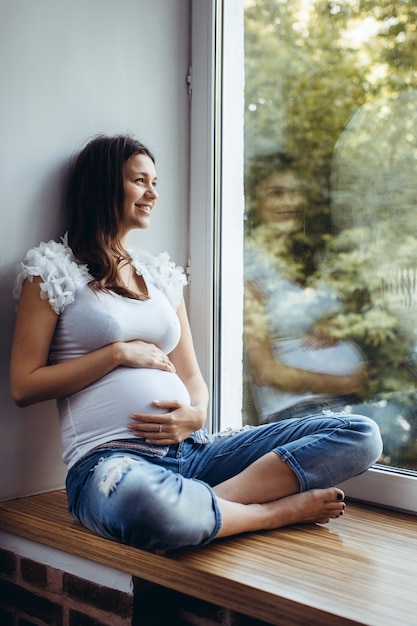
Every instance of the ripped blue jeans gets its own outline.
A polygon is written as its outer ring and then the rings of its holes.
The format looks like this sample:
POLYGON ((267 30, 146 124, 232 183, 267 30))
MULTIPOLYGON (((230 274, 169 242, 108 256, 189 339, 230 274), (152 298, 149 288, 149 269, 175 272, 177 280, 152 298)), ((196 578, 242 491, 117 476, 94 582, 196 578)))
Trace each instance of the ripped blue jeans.
POLYGON ((263 455, 273 451, 294 470, 300 484, 300 491, 332 486, 364 471, 377 460, 382 450, 382 442, 377 425, 370 418, 339 413, 284 420, 280 422, 210 437, 209 443, 199 444, 189 440, 168 447, 149 446, 144 452, 144 440, 130 439, 110 443, 92 450, 69 470, 67 478, 67 492, 70 512, 84 525, 101 536, 129 545, 148 550, 170 550, 186 546, 207 544, 215 538, 222 525, 221 513, 212 487, 238 474, 263 455))

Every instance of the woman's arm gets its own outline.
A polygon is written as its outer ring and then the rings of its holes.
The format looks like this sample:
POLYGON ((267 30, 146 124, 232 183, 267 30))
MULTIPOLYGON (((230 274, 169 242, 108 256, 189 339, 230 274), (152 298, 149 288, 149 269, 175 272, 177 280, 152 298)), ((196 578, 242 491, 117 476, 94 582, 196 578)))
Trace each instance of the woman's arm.
POLYGON ((245 351, 252 379, 257 385, 269 385, 288 391, 296 393, 304 393, 340 395, 353 394, 360 396, 365 395, 368 381, 366 365, 360 365, 351 375, 334 375, 314 372, 307 370, 303 370, 286 365, 276 360, 272 352, 270 344, 267 340, 254 337, 245 337, 245 351))
POLYGON ((59 316, 53 312, 48 301, 41 299, 39 284, 43 281, 36 276, 32 282, 25 280, 18 307, 13 341, 10 372, 10 387, 13 400, 21 407, 43 401, 64 397, 80 390, 98 380, 120 365, 131 367, 150 367, 174 372, 174 366, 156 346, 141 341, 121 342, 110 344, 83 356, 54 365, 48 365, 48 357, 53 336, 59 316))
POLYGON ((115 367, 110 345, 85 356, 54 365, 48 365, 48 357, 52 339, 59 316, 53 312, 48 301, 40 298, 40 289, 39 285, 42 281, 39 277, 35 277, 32 282, 25 280, 18 306, 12 350, 10 373, 10 386, 13 399, 19 406, 27 406, 35 403, 68 395, 81 389, 102 377, 115 367))
POLYGON ((187 388, 191 401, 190 405, 183 404, 174 399, 156 399, 155 406, 161 409, 165 409, 167 413, 141 414, 132 415, 132 422, 128 425, 135 436, 145 438, 150 443, 160 445, 168 445, 183 441, 194 431, 202 427, 206 421, 209 396, 207 387, 202 376, 195 353, 192 336, 183 299, 177 312, 181 327, 181 337, 179 343, 169 356, 171 361, 175 367, 176 372, 187 388), (161 424, 162 432, 159 432, 159 424, 161 424))
POLYGON ((366 364, 359 366, 351 375, 336 375, 319 373, 300 369, 283 364, 275 358, 272 349, 272 343, 266 327, 266 318, 261 297, 253 285, 246 284, 247 294, 245 310, 245 353, 252 379, 256 384, 274 386, 281 389, 295 393, 309 393, 318 394, 322 393, 336 395, 356 394, 360 396, 365 395, 368 384, 366 364), (256 315, 252 314, 255 309, 256 315))
POLYGON ((181 329, 181 338, 178 344, 174 350, 169 356, 176 369, 178 375, 184 383, 189 393, 191 400, 191 405, 198 416, 198 427, 202 427, 206 421, 209 396, 207 386, 204 380, 199 367, 196 356, 190 327, 185 305, 183 299, 177 312, 180 321, 181 329))

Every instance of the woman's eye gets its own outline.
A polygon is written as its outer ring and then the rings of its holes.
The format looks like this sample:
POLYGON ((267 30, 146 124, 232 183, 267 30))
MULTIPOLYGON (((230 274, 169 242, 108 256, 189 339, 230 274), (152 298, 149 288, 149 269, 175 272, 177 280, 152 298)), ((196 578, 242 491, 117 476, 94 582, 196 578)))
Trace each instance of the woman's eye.
POLYGON ((138 177, 140 178, 135 179, 135 182, 138 182, 143 183, 144 182, 144 178, 142 177, 138 177))

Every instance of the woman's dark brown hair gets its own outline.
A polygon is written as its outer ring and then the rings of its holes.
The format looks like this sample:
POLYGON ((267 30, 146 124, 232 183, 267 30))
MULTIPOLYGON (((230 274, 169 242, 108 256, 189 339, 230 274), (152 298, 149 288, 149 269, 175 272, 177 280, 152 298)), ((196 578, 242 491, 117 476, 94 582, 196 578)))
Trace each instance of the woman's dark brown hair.
POLYGON ((138 299, 139 297, 125 288, 119 277, 118 268, 120 262, 130 260, 120 241, 120 232, 124 208, 123 166, 132 155, 139 154, 147 155, 155 164, 155 160, 150 150, 137 140, 127 135, 107 136, 100 135, 90 140, 76 156, 71 164, 67 190, 68 238, 69 244, 77 260, 87 266, 94 279, 90 284, 93 289, 117 292, 121 295, 138 299))

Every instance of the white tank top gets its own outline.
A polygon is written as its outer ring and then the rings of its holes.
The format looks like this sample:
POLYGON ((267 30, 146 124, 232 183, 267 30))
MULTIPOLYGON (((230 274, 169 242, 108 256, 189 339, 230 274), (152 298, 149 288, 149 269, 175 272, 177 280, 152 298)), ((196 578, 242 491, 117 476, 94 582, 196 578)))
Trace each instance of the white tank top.
MULTIPOLYGON (((144 277, 149 293, 149 300, 139 301, 113 294, 93 291, 87 284, 92 278, 86 267, 78 265, 64 237, 63 243, 51 242, 30 250, 20 269, 15 286, 15 297, 19 297, 24 280, 36 276, 42 277, 41 297, 48 298, 52 308, 59 316, 50 351, 50 363, 56 364, 85 354, 116 341, 139 339, 156 345, 167 355, 174 349, 180 339, 180 324, 176 312, 186 280, 182 269, 174 265, 165 253, 155 257, 146 253, 130 250, 136 271, 144 277)), ((119 367, 79 392, 57 400, 63 445, 63 460, 69 467, 94 447, 115 439, 133 438, 132 434, 126 427, 133 412, 157 413, 158 409, 151 404, 153 400, 178 400, 185 403, 190 403, 189 393, 177 374, 155 369, 119 367)))

